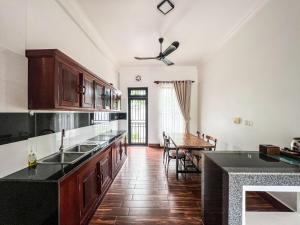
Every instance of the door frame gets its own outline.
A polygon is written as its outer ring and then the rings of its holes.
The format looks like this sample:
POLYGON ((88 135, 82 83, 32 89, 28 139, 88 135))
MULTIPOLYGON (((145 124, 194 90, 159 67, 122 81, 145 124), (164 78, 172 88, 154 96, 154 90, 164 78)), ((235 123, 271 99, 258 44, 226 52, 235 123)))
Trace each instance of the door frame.
POLYGON ((138 145, 143 146, 148 145, 148 87, 129 87, 128 90, 128 144, 131 145, 138 145), (146 113, 145 117, 146 123, 146 127, 145 131, 146 131, 145 143, 131 143, 131 107, 130 100, 145 100, 145 109, 146 113), (146 91, 146 95, 144 96, 131 96, 130 94, 131 90, 144 90, 146 91))

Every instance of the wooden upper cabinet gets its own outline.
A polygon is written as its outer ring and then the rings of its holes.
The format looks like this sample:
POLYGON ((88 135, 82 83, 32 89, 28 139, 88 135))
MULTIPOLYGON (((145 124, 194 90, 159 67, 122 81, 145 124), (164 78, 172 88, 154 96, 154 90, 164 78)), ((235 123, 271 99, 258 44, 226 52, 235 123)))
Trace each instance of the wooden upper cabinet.
POLYGON ((111 109, 111 89, 109 87, 105 86, 104 89, 104 108, 107 109, 111 109))
POLYGON ((80 73, 80 85, 81 107, 93 109, 94 107, 95 92, 94 89, 94 77, 85 73, 80 73))
POLYGON ((104 84, 98 81, 94 81, 94 85, 95 99, 95 108, 96 110, 100 110, 104 109, 104 84))
POLYGON ((47 49, 43 50, 26 50, 26 55, 28 58, 28 108, 36 110, 48 110, 55 109, 72 110, 99 111, 104 109, 109 111, 111 108, 111 92, 114 88, 109 84, 63 53, 56 49, 47 49))
POLYGON ((118 90, 114 89, 112 90, 111 99, 111 109, 116 110, 121 110, 121 92, 118 90))
POLYGON ((58 74, 57 72, 58 79, 57 77, 58 83, 58 95, 57 93, 58 98, 57 100, 58 106, 75 107, 79 107, 80 105, 80 88, 79 71, 78 71, 70 66, 61 62, 58 62, 58 74))

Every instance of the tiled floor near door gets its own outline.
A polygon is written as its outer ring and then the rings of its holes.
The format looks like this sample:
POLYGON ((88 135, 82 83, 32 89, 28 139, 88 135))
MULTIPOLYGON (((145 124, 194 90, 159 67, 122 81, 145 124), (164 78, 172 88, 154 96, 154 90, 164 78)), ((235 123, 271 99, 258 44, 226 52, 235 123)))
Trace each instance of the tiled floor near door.
POLYGON ((153 225, 160 224, 187 224, 191 225, 195 224, 199 225, 203 224, 200 216, 201 212, 201 198, 200 175, 195 174, 186 176, 186 178, 182 177, 177 181, 175 175, 175 166, 173 162, 169 167, 169 177, 166 176, 164 166, 162 162, 162 150, 153 148, 141 147, 130 147, 128 150, 128 159, 117 176, 101 204, 90 222, 90 225, 111 224, 121 225, 136 224, 145 225, 149 224, 153 225))

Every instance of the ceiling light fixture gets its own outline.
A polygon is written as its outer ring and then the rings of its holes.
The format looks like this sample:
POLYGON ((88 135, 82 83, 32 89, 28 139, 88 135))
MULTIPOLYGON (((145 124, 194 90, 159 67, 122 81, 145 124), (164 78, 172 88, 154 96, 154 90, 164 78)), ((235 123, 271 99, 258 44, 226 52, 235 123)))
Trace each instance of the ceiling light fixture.
POLYGON ((163 0, 159 5, 158 3, 157 9, 165 15, 170 12, 170 11, 174 9, 175 6, 174 5, 170 0, 163 0))

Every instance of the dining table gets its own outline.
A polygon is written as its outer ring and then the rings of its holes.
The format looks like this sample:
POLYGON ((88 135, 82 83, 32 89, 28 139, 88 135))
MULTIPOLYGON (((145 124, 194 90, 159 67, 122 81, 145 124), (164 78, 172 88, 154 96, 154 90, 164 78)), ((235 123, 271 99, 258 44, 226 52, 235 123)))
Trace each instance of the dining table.
POLYGON ((176 179, 178 180, 179 173, 195 173, 195 171, 190 171, 185 168, 183 169, 179 169, 179 164, 178 153, 179 149, 192 150, 203 151, 208 150, 212 150, 215 146, 202 138, 190 133, 170 133, 168 135, 173 144, 176 151, 176 179))

